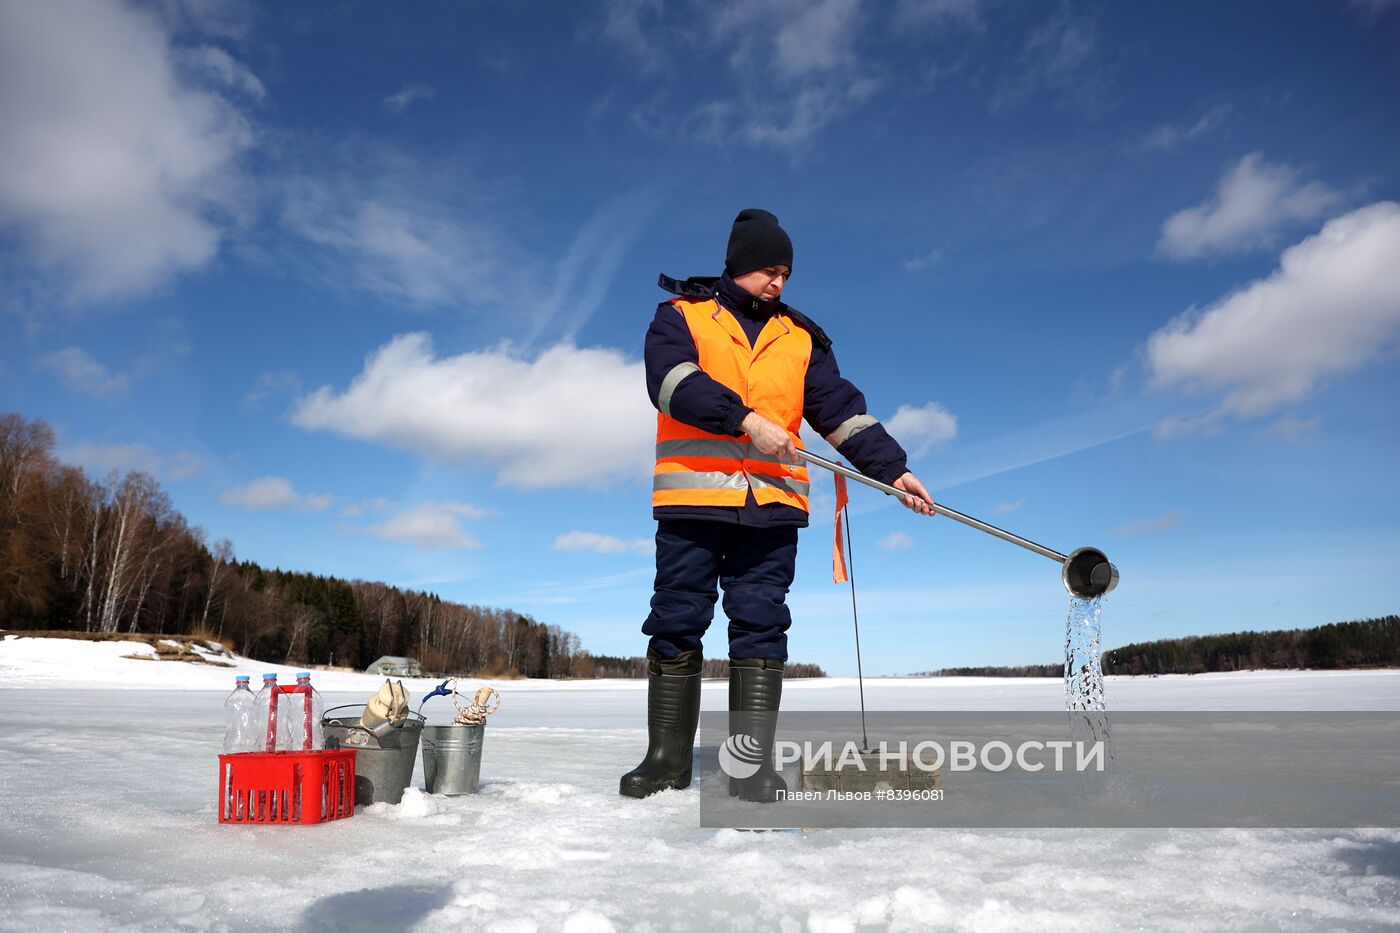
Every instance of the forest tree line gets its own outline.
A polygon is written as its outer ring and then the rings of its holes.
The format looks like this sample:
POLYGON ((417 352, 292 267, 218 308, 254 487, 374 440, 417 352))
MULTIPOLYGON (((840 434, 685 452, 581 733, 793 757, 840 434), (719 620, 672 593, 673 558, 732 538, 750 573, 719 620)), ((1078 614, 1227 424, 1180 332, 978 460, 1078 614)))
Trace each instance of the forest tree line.
POLYGON ((1328 624, 1313 628, 1198 636, 1126 645, 1104 654, 1103 672, 1114 674, 1199 673, 1244 670, 1304 668, 1331 669, 1358 667, 1400 666, 1400 616, 1393 615, 1377 618, 1328 624))
POLYGON ((595 668, 576 635, 510 610, 452 603, 431 594, 374 583, 268 569, 235 558, 230 541, 207 543, 201 529, 190 526, 152 476, 138 470, 96 481, 54 457, 54 433, 46 423, 0 413, 0 629, 191 635, 222 640, 239 653, 258 660, 364 668, 382 655, 416 656, 427 672, 538 677, 595 677, 595 668))
MULTIPOLYGON (((1104 674, 1184 674, 1267 669, 1331 669, 1400 666, 1400 616, 1390 615, 1378 618, 1326 624, 1315 628, 1183 637, 1132 644, 1102 653, 1102 667, 1104 674)), ((924 676, 1058 677, 1063 675, 1063 663, 1042 665, 948 668, 928 673, 924 676)))

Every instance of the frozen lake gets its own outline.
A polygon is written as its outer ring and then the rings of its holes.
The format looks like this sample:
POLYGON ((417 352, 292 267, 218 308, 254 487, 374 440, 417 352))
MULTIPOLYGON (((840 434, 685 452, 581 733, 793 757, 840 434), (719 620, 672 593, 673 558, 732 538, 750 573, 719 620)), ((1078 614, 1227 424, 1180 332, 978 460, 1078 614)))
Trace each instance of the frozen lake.
MULTIPOLYGON (((616 795, 617 777, 636 763, 645 747, 643 682, 500 683, 504 704, 487 728, 479 796, 439 799, 411 789, 401 805, 364 807, 351 819, 316 827, 230 828, 216 823, 215 791, 223 702, 234 672, 190 665, 121 660, 117 646, 0 641, 0 799, 0 929, 326 929, 661 930, 682 927, 801 930, 908 929, 1375 929, 1400 927, 1400 830, 846 830, 757 833, 698 829, 696 792, 669 792, 641 802, 616 795)), ((1108 681, 1109 709, 1400 710, 1400 671, 1253 673, 1108 681)), ((938 679, 866 682, 872 710, 1062 709, 1061 685, 1049 680, 938 679)), ((792 709, 854 708, 853 679, 789 683, 783 706, 792 709)), ((375 680, 360 674, 316 674, 328 704, 362 702, 375 680)), ((704 708, 724 708, 725 684, 706 683, 704 708)), ((413 681, 415 705, 427 682, 413 681)))

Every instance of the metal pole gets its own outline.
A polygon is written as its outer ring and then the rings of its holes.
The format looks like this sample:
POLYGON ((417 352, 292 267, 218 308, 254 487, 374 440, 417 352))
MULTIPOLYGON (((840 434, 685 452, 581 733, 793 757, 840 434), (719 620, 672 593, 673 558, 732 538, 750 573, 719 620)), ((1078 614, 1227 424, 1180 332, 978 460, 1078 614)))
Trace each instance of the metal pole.
MULTIPOLYGON (((932 510, 937 513, 1053 560, 1062 565, 1069 559, 1065 555, 1007 531, 937 503, 931 503, 932 510)), ((798 448, 797 453, 800 459, 822 467, 902 500, 910 495, 896 488, 872 479, 844 465, 798 448)))
POLYGON ((843 508, 843 514, 847 546, 846 552, 847 560, 850 566, 849 580, 851 587, 852 604, 858 672, 858 680, 862 727, 862 752, 869 751, 869 746, 866 725, 865 707, 863 691, 863 675, 860 645, 854 571, 853 550, 851 542, 851 534, 848 508, 843 508))

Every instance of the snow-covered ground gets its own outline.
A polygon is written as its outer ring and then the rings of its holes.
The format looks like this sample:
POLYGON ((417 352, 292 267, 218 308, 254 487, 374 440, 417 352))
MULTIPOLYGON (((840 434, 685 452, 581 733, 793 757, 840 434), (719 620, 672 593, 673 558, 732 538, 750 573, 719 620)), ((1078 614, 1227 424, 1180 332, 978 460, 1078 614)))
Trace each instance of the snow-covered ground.
MULTIPOLYGON (((216 824, 216 762, 225 694, 236 670, 119 657, 150 650, 142 644, 4 638, 0 648, 0 749, 0 929, 336 929, 661 930, 689 927, 798 930, 909 929, 1379 929, 1400 927, 1400 832, 1387 830, 1302 831, 1168 830, 849 830, 755 833, 698 829, 696 791, 669 792, 641 802, 617 796, 616 780, 645 749, 645 686, 642 682, 497 683, 505 703, 488 725, 479 796, 441 799, 410 789, 401 805, 362 808, 353 819, 315 827, 244 828, 216 824)), ((1108 680, 1110 709, 1173 710, 1400 709, 1400 671, 1254 673, 1108 680)), ((874 710, 1062 709, 1058 680, 947 679, 866 681, 867 705, 874 710)), ((788 683, 783 706, 792 709, 854 708, 854 679, 788 683)), ((317 672, 313 679, 331 704, 362 702, 379 679, 357 673, 317 672)), ((723 709, 725 684, 706 683, 704 708, 723 709)), ((293 671, 246 661, 238 672, 293 671)), ((427 708, 443 721, 451 708, 437 698, 427 708)), ((432 683, 406 682, 417 700, 432 683)))

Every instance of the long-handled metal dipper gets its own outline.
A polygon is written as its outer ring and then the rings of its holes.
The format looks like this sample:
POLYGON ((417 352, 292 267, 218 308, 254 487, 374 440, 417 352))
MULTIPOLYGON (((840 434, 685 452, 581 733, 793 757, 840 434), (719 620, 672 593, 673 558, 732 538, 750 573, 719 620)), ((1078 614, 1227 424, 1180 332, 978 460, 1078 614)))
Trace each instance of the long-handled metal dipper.
MULTIPOLYGON (((1062 565, 1062 579, 1065 587, 1072 596, 1087 599, 1103 596, 1114 589, 1120 580, 1118 571, 1101 550, 1089 547, 1078 548, 1067 556, 1000 528, 937 503, 931 503, 932 510, 937 513, 1053 560, 1062 565)), ((849 467, 798 448, 799 458, 881 491, 902 500, 909 495, 895 487, 869 478, 849 467)))

